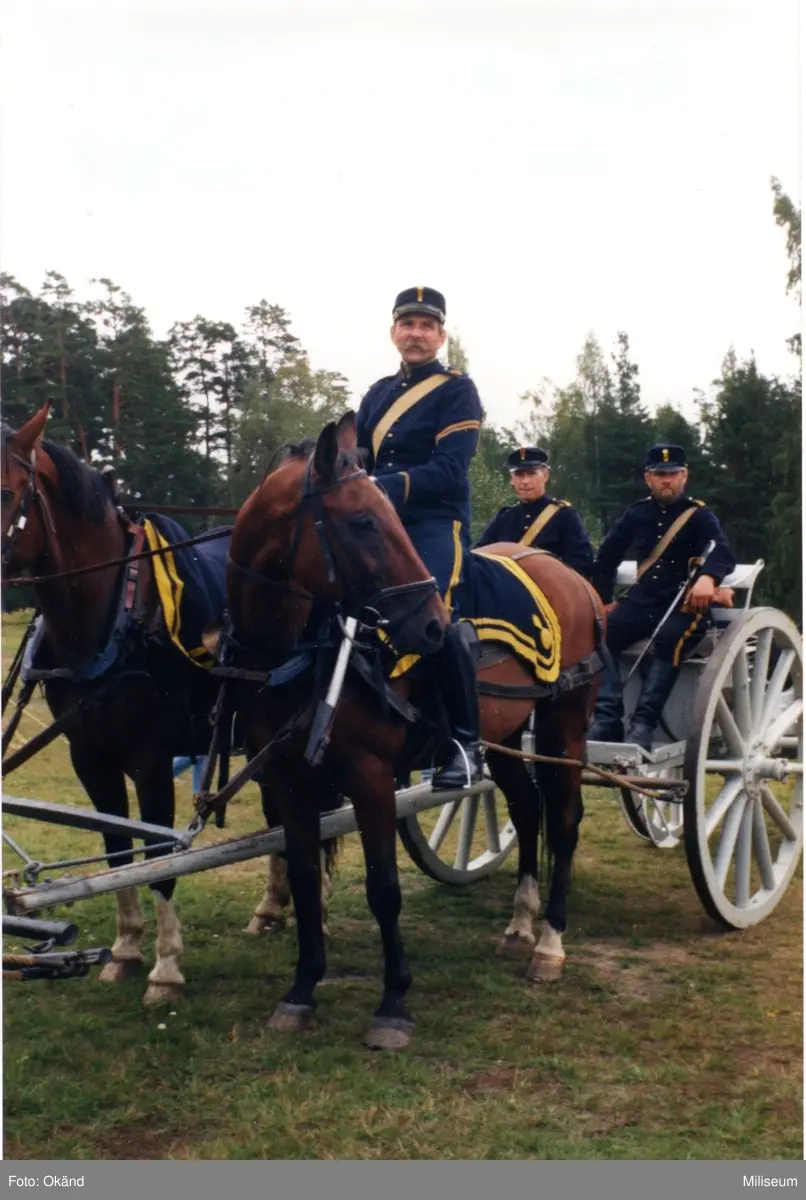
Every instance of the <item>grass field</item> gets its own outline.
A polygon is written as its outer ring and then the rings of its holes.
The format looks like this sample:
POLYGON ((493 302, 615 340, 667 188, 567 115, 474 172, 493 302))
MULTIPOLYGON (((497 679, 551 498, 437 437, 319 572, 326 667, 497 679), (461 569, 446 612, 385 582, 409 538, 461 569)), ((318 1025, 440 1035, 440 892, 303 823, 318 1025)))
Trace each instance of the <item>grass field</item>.
MULTIPOLYGON (((703 915, 681 853, 649 850, 627 831, 611 793, 589 788, 570 905, 566 974, 559 984, 528 985, 521 965, 495 957, 495 944, 509 916, 515 884, 514 855, 496 874, 466 890, 450 890, 425 878, 400 851, 404 899, 402 926, 415 978, 410 998, 417 1025, 411 1049, 400 1055, 371 1055, 360 1046, 380 991, 380 946, 365 902, 358 839, 346 840, 332 900, 328 978, 320 990, 316 1029, 294 1041, 266 1031, 266 1021, 289 982, 295 956, 294 929, 256 939, 241 932, 262 890, 265 862, 256 861, 180 880, 176 894, 184 929, 187 999, 169 1010, 144 1009, 140 1001, 145 979, 109 987, 92 978, 57 983, 8 984, 5 989, 5 1156, 13 1158, 800 1158, 802 1154, 802 897, 800 872, 776 912, 757 928, 725 936, 703 915)), ((84 803, 61 739, 9 779, 8 791, 73 804, 84 803)), ((5 827, 37 856, 95 852, 101 839, 8 819, 5 827)), ((81 945, 112 945, 115 899, 107 897, 68 911, 82 929, 81 945)), ((258 793, 250 786, 231 807, 227 836, 260 828, 258 793)), ((47 714, 39 698, 21 727, 30 736, 47 714)), ((181 822, 191 815, 188 774, 178 787, 181 822)), ((3 638, 5 662, 21 628, 6 621, 3 638)))

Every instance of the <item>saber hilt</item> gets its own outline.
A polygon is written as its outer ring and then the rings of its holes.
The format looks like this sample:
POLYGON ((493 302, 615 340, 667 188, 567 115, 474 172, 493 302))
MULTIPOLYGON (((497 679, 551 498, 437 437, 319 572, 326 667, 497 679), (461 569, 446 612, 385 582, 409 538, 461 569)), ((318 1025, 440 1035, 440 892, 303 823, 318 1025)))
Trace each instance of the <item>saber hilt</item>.
POLYGON ((625 687, 648 652, 663 627, 693 583, 696 575, 716 546, 715 540, 711 540, 707 544, 701 555, 696 558, 691 565, 685 580, 676 594, 674 599, 656 627, 628 674, 625 681, 625 687))

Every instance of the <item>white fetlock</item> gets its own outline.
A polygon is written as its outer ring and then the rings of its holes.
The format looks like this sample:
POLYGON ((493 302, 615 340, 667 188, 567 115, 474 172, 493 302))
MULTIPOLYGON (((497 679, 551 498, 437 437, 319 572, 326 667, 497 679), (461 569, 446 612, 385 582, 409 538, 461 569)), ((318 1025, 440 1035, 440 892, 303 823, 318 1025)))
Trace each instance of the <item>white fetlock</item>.
POLYGON ((156 958, 155 966, 148 976, 149 986, 143 998, 145 1003, 154 1003, 166 1000, 175 1000, 183 996, 185 980, 179 966, 183 950, 181 927, 172 902, 157 893, 156 898, 157 919, 156 958))
POLYGON ((537 880, 532 875, 526 875, 520 880, 515 896, 513 917, 506 929, 503 938, 499 944, 499 954, 520 956, 531 952, 536 940, 533 931, 533 921, 538 917, 540 910, 540 898, 537 880))
POLYGON ((566 957, 562 942, 562 934, 551 927, 548 922, 544 922, 539 943, 536 948, 527 972, 527 978, 536 982, 552 982, 557 980, 562 976, 566 957))
POLYGON ((141 947, 145 926, 145 922, 137 889, 127 888, 116 894, 116 938, 112 948, 112 959, 105 964, 98 977, 100 982, 109 983, 116 983, 139 973, 145 964, 141 947))

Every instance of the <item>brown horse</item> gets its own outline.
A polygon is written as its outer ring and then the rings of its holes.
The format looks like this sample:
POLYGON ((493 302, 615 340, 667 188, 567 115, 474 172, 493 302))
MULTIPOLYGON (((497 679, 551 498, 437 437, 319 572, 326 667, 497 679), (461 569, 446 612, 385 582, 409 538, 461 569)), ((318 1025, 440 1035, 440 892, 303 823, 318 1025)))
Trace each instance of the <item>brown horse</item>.
MULTIPOLYGON (((447 615, 436 596, 412 605, 412 593, 398 586, 426 581, 426 572, 385 495, 360 471, 353 413, 346 414, 337 425, 326 426, 313 449, 300 447, 266 479, 242 508, 233 530, 228 595, 235 659, 239 665, 272 668, 286 661, 317 626, 316 611, 340 603, 346 613, 369 605, 388 619, 387 634, 399 654, 423 654, 438 643, 447 615)), ((435 738, 409 726, 360 680, 349 680, 337 708, 329 746, 321 767, 310 767, 304 755, 312 689, 310 673, 273 690, 243 684, 237 705, 251 754, 267 743, 295 712, 302 713, 296 733, 271 761, 261 784, 267 821, 285 826, 289 880, 297 916, 299 952, 295 980, 271 1019, 273 1029, 296 1031, 312 1022, 315 988, 326 968, 320 904, 318 816, 343 792, 353 800, 365 855, 367 898, 381 931, 385 964, 384 989, 366 1044, 374 1048, 398 1048, 409 1043, 412 1020, 404 1005, 411 978, 398 927, 401 898, 395 854, 395 778, 410 768, 430 761, 435 738)), ((506 797, 519 840, 520 854, 514 916, 503 935, 502 950, 530 953, 532 979, 557 979, 565 956, 562 944, 572 860, 582 813, 580 768, 539 765, 536 786, 522 760, 489 752, 490 771, 506 797), (546 829, 553 862, 546 918, 538 945, 531 926, 539 911, 537 879, 541 794, 545 797, 546 829)), ((517 748, 530 715, 535 712, 538 751, 556 757, 581 758, 594 689, 590 675, 580 686, 552 699, 481 697, 481 725, 486 741, 517 748)), ((600 600, 581 577, 550 556, 527 552, 521 564, 551 602, 562 629, 562 669, 571 668, 596 654, 602 619, 600 600)), ((514 657, 496 653, 494 663, 478 670, 486 684, 534 686, 534 680, 514 657)), ((393 682, 396 694, 427 706, 430 689, 401 678, 393 682)), ((523 556, 524 547, 498 546, 497 553, 523 556)))
MULTIPOLYGON (((209 738, 208 716, 218 689, 207 671, 185 659, 166 636, 150 560, 140 562, 130 627, 120 656, 105 671, 86 671, 110 645, 110 619, 117 610, 121 593, 121 567, 41 583, 34 588, 45 628, 40 650, 45 668, 63 672, 64 677, 45 680, 45 698, 55 719, 83 700, 93 706, 66 730, 73 767, 95 808, 105 814, 128 817, 127 775, 135 784, 142 821, 173 827, 175 807, 172 756, 205 752, 209 738)), ((2 517, 4 570, 30 569, 35 575, 56 575, 125 556, 132 543, 132 530, 117 510, 112 491, 99 472, 86 466, 70 450, 43 440, 49 405, 18 430, 2 427, 2 517)), ((183 949, 180 925, 172 901, 175 881, 154 884, 157 918, 156 959, 143 1000, 147 1003, 177 1000, 185 984, 179 965, 183 949)), ((142 940, 145 924, 136 888, 117 893, 117 932, 112 959, 99 976, 104 982, 116 982, 143 967, 142 940)), ((131 861, 132 840, 128 834, 105 833, 106 854, 118 854, 114 866, 131 861)))

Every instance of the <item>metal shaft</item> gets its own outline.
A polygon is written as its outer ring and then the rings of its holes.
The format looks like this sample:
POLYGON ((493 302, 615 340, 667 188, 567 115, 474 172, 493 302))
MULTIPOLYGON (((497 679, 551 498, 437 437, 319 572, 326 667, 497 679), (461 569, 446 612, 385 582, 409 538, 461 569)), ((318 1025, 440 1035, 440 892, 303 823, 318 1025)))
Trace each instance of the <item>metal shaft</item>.
POLYGON ((638 656, 624 681, 626 685, 638 668, 654 642, 663 626, 682 600, 688 590, 692 585, 696 574, 715 548, 716 542, 712 539, 706 546, 703 553, 691 567, 684 582, 666 612, 661 619, 641 652, 638 656))
MULTIPOLYGON (((285 849, 284 830, 261 832, 214 845, 180 852, 160 858, 116 868, 66 882, 55 882, 32 889, 8 890, 5 895, 8 904, 18 915, 50 907, 117 891, 130 887, 138 887, 276 853, 285 849)), ((396 816, 400 819, 430 808, 441 807, 466 795, 477 795, 493 791, 495 786, 492 780, 484 780, 470 789, 453 792, 433 792, 430 783, 420 784, 397 793, 396 816)), ((320 838, 325 839, 344 835, 356 831, 357 825, 352 805, 323 816, 320 825, 320 838)))
POLYGON ((334 709, 340 697, 349 660, 352 651, 358 622, 356 617, 348 617, 345 622, 344 635, 339 651, 331 682, 326 698, 326 703, 334 709))

